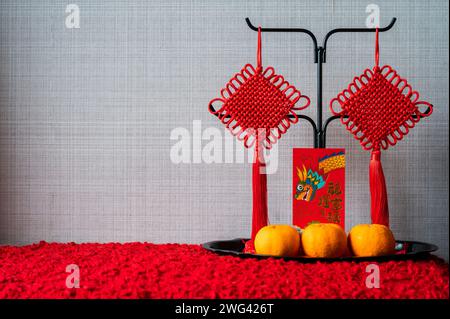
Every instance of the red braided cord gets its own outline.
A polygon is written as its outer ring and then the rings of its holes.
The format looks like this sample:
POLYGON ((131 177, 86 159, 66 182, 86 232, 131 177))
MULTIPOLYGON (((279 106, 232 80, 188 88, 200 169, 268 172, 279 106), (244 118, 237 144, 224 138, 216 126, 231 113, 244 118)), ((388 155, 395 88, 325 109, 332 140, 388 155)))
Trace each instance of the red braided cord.
POLYGON ((221 97, 209 101, 213 108, 209 109, 212 114, 217 115, 222 122, 238 140, 243 141, 246 148, 251 147, 255 141, 256 131, 262 129, 266 131, 262 145, 268 149, 285 133, 292 123, 298 123, 298 117, 294 110, 301 110, 309 106, 310 100, 292 85, 285 81, 283 76, 276 74, 273 67, 262 68, 262 59, 261 29, 259 26, 258 31, 257 56, 257 65, 256 69, 250 64, 245 65, 243 69, 232 78, 221 91, 221 97), (294 106, 300 99, 304 103, 300 106, 294 106), (222 104, 217 106, 213 104, 222 104))
POLYGON ((283 76, 276 74, 273 67, 262 68, 259 70, 254 68, 251 64, 247 64, 244 68, 231 79, 221 91, 221 97, 213 99, 210 103, 215 108, 209 111, 218 117, 223 122, 233 135, 244 142, 245 147, 250 147, 254 144, 255 138, 255 131, 259 129, 263 129, 267 131, 265 140, 261 143, 264 147, 269 148, 286 132, 290 125, 298 122, 298 118, 294 110, 303 110, 310 104, 310 100, 292 85, 285 81, 283 76), (299 100, 302 100, 302 106, 294 106, 299 100), (221 104, 218 107, 214 104, 221 104), (291 114, 292 118, 287 117, 291 114))
POLYGON ((360 143, 365 150, 387 149, 389 146, 393 146, 407 134, 412 127, 423 117, 429 116, 434 108, 429 102, 419 101, 419 93, 411 88, 406 79, 401 78, 390 66, 386 65, 381 68, 375 66, 372 70, 366 69, 362 75, 354 78, 353 82, 335 98, 330 101, 330 108, 333 114, 341 116, 341 121, 360 143), (419 110, 420 106, 427 106, 428 112, 424 113, 419 110), (337 103, 341 110, 336 110, 337 103))

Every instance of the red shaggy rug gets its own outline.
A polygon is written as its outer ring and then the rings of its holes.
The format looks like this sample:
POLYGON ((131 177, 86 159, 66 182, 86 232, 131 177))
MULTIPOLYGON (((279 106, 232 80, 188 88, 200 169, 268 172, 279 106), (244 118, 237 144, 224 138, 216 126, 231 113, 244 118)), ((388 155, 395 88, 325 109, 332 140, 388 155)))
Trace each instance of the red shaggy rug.
POLYGON ((217 255, 207 251, 197 245, 132 243, 122 244, 59 244, 41 243, 22 247, 0 246, 0 298, 444 298, 449 299, 449 265, 434 256, 426 260, 410 261, 394 261, 379 263, 380 271, 380 288, 368 289, 365 284, 367 262, 314 263, 308 264, 273 259, 259 260, 217 255), (79 288, 67 288, 66 281, 70 273, 66 273, 66 266, 75 263, 79 268, 79 288))

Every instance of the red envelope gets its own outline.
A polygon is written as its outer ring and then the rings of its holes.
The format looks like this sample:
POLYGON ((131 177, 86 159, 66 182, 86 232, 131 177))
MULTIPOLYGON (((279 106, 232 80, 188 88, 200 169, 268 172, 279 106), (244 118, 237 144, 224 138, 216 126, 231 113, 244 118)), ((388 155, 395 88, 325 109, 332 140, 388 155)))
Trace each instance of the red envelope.
POLYGON ((326 149, 294 148, 293 154, 293 224, 302 228, 306 227, 309 223, 334 223, 338 224, 345 229, 345 149, 340 148, 334 149, 326 149))

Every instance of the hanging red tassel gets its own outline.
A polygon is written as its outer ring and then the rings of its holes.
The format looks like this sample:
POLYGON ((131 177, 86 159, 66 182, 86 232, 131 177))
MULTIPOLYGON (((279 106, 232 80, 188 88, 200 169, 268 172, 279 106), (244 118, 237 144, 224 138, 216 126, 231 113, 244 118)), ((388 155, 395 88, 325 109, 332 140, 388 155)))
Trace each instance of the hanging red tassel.
POLYGON ((386 184, 384 175, 380 159, 381 154, 379 150, 374 150, 371 154, 371 158, 369 168, 369 178, 371 198, 371 218, 373 224, 381 224, 389 227, 389 217, 388 202, 386 184))
POLYGON ((260 143, 257 133, 256 137, 254 159, 252 170, 252 184, 253 198, 252 221, 252 232, 251 236, 252 242, 260 229, 268 225, 268 212, 267 189, 267 176, 265 173, 265 166, 264 157, 263 153, 260 153, 260 143))

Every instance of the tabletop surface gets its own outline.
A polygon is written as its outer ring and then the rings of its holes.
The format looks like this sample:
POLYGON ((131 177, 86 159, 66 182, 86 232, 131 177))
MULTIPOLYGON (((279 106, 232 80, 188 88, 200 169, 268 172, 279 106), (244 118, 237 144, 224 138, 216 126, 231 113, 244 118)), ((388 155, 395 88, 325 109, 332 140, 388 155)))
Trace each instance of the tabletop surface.
POLYGON ((409 298, 449 298, 449 268, 447 263, 434 256, 424 259, 381 262, 355 262, 311 263, 307 264, 270 258, 262 260, 217 255, 204 249, 199 245, 175 244, 127 243, 86 244, 41 242, 26 246, 0 246, 0 298, 409 298), (373 284, 377 281, 379 288, 373 284))

